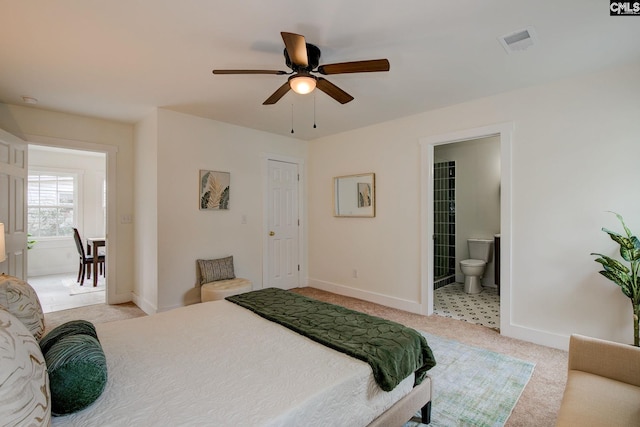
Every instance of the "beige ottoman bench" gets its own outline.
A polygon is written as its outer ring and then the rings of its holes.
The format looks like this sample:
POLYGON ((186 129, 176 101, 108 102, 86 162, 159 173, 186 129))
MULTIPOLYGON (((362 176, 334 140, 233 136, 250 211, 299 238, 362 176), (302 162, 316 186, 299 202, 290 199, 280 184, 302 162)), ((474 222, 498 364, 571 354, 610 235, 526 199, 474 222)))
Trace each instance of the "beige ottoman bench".
POLYGON ((252 283, 250 280, 242 278, 236 278, 232 279, 222 280, 206 283, 201 286, 201 302, 220 300, 228 296, 234 295, 250 291, 252 291, 252 283))

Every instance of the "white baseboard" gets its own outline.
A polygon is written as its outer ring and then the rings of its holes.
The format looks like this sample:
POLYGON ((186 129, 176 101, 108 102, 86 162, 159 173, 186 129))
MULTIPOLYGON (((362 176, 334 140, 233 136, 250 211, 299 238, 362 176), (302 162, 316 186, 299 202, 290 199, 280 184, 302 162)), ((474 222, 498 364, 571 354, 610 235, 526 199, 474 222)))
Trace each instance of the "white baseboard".
POLYGON ((172 310, 178 308, 182 307, 199 303, 201 303, 201 301, 198 297, 198 299, 190 298, 190 299, 184 302, 184 304, 178 304, 169 306, 161 307, 157 309, 157 312, 163 312, 172 310))
POLYGON ((147 314, 149 315, 157 313, 157 307, 153 304, 140 297, 140 296, 134 293, 131 293, 132 301, 142 310, 147 314))
POLYGON ((78 270, 77 266, 73 269, 69 270, 67 267, 63 266, 62 267, 52 268, 39 269, 35 269, 29 268, 28 271, 27 277, 32 277, 52 275, 65 274, 73 274, 78 275, 78 270))
POLYGON ((340 295, 356 298, 366 301, 409 312, 421 314, 421 307, 419 302, 399 298, 355 288, 350 287, 335 283, 309 278, 308 285, 315 288, 340 295))
POLYGON ((533 329, 519 325, 511 324, 505 327, 501 325, 501 335, 529 342, 536 344, 554 348, 567 351, 569 344, 569 336, 533 329))
POLYGON ((126 293, 121 293, 113 295, 107 295, 107 300, 108 304, 121 304, 129 302, 133 301, 132 300, 132 293, 130 292, 124 292, 126 293))
MULTIPOLYGON (((356 298, 366 301, 409 312, 418 314, 422 314, 420 308, 420 304, 416 302, 368 291, 353 288, 335 283, 309 278, 308 285, 315 288, 340 295, 356 298)), ((501 335, 533 343, 563 350, 568 350, 569 337, 567 336, 544 331, 537 330, 519 325, 510 324, 508 325, 501 325, 501 335)))

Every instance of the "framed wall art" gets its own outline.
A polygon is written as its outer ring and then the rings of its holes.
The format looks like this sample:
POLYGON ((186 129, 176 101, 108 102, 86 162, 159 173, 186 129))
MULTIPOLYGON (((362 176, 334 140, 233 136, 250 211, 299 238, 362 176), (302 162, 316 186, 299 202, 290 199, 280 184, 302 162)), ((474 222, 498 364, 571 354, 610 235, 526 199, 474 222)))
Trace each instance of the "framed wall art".
POLYGON ((339 217, 375 217, 375 173, 365 173, 356 175, 342 176, 334 177, 334 216, 339 217))
POLYGON ((225 210, 229 209, 230 188, 230 172, 224 172, 205 170, 200 170, 199 189, 199 200, 200 210, 225 210))

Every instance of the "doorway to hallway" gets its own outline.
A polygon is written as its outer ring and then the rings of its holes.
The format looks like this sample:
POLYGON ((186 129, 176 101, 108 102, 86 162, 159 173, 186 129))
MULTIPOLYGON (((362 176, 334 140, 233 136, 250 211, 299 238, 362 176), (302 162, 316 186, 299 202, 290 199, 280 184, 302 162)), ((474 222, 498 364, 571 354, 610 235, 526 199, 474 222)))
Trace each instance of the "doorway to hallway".
MULTIPOLYGON (((27 195, 26 199, 28 239, 28 255, 27 280, 36 290, 46 312, 55 311, 106 302, 106 280, 104 275, 95 275, 97 286, 93 286, 92 266, 79 263, 80 253, 75 242, 73 229, 77 228, 83 240, 81 245, 85 254, 91 253, 87 238, 106 236, 107 193, 106 172, 106 153, 38 145, 29 143, 28 150, 27 195), (81 267, 85 273, 84 283, 77 283, 81 267)), ((107 256, 105 248, 100 248, 100 256, 107 256)))

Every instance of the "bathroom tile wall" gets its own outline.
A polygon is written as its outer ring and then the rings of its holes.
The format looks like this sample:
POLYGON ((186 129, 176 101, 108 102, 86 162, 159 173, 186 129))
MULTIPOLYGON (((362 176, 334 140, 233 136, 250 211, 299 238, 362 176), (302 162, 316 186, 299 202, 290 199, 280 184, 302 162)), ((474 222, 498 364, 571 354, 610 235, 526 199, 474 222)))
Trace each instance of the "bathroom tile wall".
POLYGON ((445 162, 438 162, 434 164, 434 290, 449 284, 455 282, 455 184, 455 162, 450 160, 445 162))

